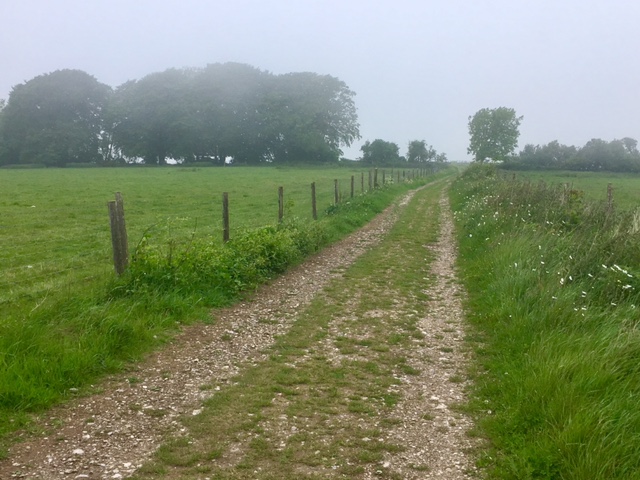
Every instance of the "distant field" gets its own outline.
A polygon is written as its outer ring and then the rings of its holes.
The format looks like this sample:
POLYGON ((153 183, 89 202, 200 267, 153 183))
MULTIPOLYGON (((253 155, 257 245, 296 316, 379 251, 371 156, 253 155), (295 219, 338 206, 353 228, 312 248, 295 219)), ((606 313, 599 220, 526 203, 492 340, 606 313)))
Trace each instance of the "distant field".
POLYGON ((611 183, 614 190, 614 202, 621 209, 632 209, 640 206, 640 174, 603 172, 604 173, 588 172, 550 171, 531 171, 529 172, 517 172, 515 175, 537 181, 542 180, 550 185, 569 183, 575 189, 583 190, 587 197, 596 200, 607 201, 607 184, 611 183))
POLYGON ((51 289, 111 274, 112 268, 107 202, 113 199, 116 191, 122 192, 130 246, 132 250, 146 230, 155 238, 185 240, 192 236, 212 235, 221 239, 222 231, 221 198, 223 192, 228 192, 230 201, 231 236, 243 229, 276 222, 278 211, 278 186, 284 186, 285 215, 311 219, 310 183, 316 182, 318 211, 320 216, 334 201, 334 179, 338 179, 342 196, 349 195, 351 174, 356 176, 356 194, 361 190, 361 172, 365 172, 365 190, 368 186, 368 175, 363 169, 333 168, 267 168, 245 167, 213 168, 169 168, 5 170, 0 170, 1 197, 0 204, 0 306, 26 296, 32 301, 51 289))

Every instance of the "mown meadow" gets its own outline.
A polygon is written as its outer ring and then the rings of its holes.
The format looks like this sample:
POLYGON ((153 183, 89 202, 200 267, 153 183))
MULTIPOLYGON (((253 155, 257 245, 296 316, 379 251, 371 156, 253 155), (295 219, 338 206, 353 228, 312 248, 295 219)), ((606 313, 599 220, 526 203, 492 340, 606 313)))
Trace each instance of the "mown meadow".
POLYGON ((471 329, 469 339, 475 347, 478 364, 474 373, 475 386, 470 407, 477 420, 477 434, 487 438, 488 449, 479 455, 489 479, 639 479, 640 475, 640 229, 640 202, 616 193, 613 209, 606 203, 606 184, 622 185, 625 178, 578 174, 569 190, 560 185, 572 181, 553 173, 544 174, 545 183, 501 173, 489 166, 475 166, 468 169, 454 184, 451 191, 460 241, 459 264, 464 282, 469 292, 468 306, 471 329))
MULTIPOLYGON (((433 179, 434 175, 416 176, 407 169, 406 176, 387 170, 385 187, 368 191, 368 170, 352 168, 177 168, 141 168, 0 170, 3 192, 0 205, 0 445, 7 440, 7 433, 32 425, 32 416, 73 395, 83 394, 95 380, 106 373, 117 371, 166 340, 180 324, 198 321, 210 321, 209 308, 229 303, 316 251, 368 222, 403 192, 433 179), (132 263, 127 273, 118 279, 113 272, 107 204, 118 190, 123 196, 132 263), (230 193, 231 242, 222 243, 222 192, 230 193), (283 224, 278 225, 278 186, 284 187, 285 211, 283 224), (311 220, 311 181, 316 183, 318 221, 311 220), (339 180, 341 202, 334 206, 334 178, 339 180), (350 198, 350 177, 355 176, 355 198, 350 198)), ((382 187, 382 169, 377 178, 382 187)))

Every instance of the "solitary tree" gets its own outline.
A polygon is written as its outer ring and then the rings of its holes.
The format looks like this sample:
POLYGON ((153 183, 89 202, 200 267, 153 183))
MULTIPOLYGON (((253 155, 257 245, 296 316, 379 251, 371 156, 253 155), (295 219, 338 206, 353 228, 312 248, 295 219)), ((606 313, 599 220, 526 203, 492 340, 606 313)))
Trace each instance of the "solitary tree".
POLYGON ((503 107, 493 109, 483 108, 470 118, 468 125, 470 137, 468 152, 474 155, 475 161, 482 162, 486 160, 503 160, 514 151, 518 143, 519 127, 523 117, 517 117, 514 109, 503 107))

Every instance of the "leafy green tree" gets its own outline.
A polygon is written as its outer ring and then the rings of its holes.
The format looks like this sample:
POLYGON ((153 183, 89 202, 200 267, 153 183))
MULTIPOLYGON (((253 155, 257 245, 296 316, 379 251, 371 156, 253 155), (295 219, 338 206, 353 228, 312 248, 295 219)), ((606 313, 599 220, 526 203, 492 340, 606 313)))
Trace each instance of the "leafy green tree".
POLYGON ((516 158, 510 159, 511 162, 519 163, 528 168, 551 168, 555 169, 562 168, 566 168, 570 161, 575 157, 577 150, 574 146, 568 146, 561 144, 556 140, 542 146, 527 144, 516 158))
POLYGON ((129 81, 117 88, 107 116, 111 125, 113 143, 124 156, 130 159, 141 159, 147 164, 165 165, 168 158, 180 158, 192 149, 187 145, 190 133, 188 126, 189 105, 187 98, 192 72, 188 70, 169 69, 163 72, 150 74, 137 81, 129 81))
POLYGON ((2 158, 4 163, 22 164, 39 163, 51 166, 63 166, 68 163, 89 162, 98 162, 102 159, 101 152, 101 139, 104 132, 103 117, 103 110, 112 92, 110 87, 99 82, 92 76, 82 71, 66 69, 38 76, 13 88, 2 114, 0 125, 3 148, 2 158))
POLYGON ((234 162, 249 163, 273 162, 277 163, 337 161, 342 153, 340 147, 359 137, 357 118, 352 92, 341 80, 308 72, 276 76, 242 63, 212 64, 197 70, 170 70, 149 75, 138 81, 128 82, 117 89, 110 111, 114 145, 127 157, 143 159, 145 163, 163 164, 168 158, 184 161, 207 160, 223 165, 230 157, 234 162))
POLYGON ((385 141, 381 139, 377 139, 372 142, 366 141, 364 145, 362 145, 360 149, 363 153, 361 160, 364 164, 373 165, 385 165, 397 163, 402 159, 399 155, 399 146, 395 143, 385 141))
POLYGON ((268 155, 276 162, 337 162, 342 154, 341 146, 350 146, 356 139, 360 138, 357 114, 353 98, 355 94, 343 81, 331 76, 308 72, 287 74, 276 77, 272 83, 273 87, 267 96, 264 107, 267 145, 268 155))
POLYGON ((580 149, 579 149, 568 168, 573 169, 595 171, 636 171, 640 170, 640 155, 635 147, 634 140, 628 137, 622 140, 614 140, 610 142, 596 138, 589 141, 580 149))
POLYGON ((407 155, 407 161, 411 163, 424 163, 434 161, 436 160, 437 154, 436 150, 430 145, 427 145, 424 140, 414 140, 409 143, 407 155))
POLYGON ((493 109, 483 108, 470 118, 468 125, 470 137, 468 152, 474 155, 475 161, 482 162, 487 160, 502 161, 512 154, 517 146, 519 134, 519 126, 523 117, 517 117, 514 109, 503 107, 493 109))
POLYGON ((0 165, 3 165, 9 163, 8 156, 8 151, 4 137, 3 130, 4 132, 3 125, 3 113, 6 106, 6 102, 4 99, 0 99, 0 165))
POLYGON ((263 104, 269 88, 269 74, 251 66, 238 63, 218 63, 209 65, 195 74, 189 95, 190 113, 188 120, 193 158, 197 160, 209 159, 223 166, 228 156, 242 163, 258 163, 263 160, 265 150, 264 141, 265 133, 263 104))

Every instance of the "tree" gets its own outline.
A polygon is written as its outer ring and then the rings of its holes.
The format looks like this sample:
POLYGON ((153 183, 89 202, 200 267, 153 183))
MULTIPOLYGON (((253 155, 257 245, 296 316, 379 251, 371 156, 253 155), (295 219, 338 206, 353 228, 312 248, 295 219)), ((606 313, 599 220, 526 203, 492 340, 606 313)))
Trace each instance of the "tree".
POLYGON ((101 160, 101 137, 104 132, 103 117, 103 110, 112 92, 110 87, 100 83, 92 76, 82 71, 66 69, 38 76, 12 89, 6 107, 2 109, 0 126, 3 149, 3 162, 20 164, 40 163, 52 166, 63 166, 68 163, 88 162, 97 162, 101 160))
POLYGON ((542 146, 538 145, 527 144, 519 154, 511 160, 515 163, 519 163, 529 168, 565 168, 575 156, 577 151, 575 147, 561 144, 556 140, 542 146))
POLYGON ((512 154, 517 146, 519 134, 519 126, 523 117, 517 117, 514 109, 503 107, 493 109, 483 108, 470 118, 468 125, 470 137, 468 152, 474 155, 475 161, 482 162, 486 160, 502 161, 512 154))
POLYGON ((436 160, 437 154, 436 150, 430 145, 427 145, 424 140, 414 140, 409 143, 407 155, 407 161, 411 163, 421 163, 430 162, 436 160))
POLYGON ((627 137, 621 140, 614 140, 610 142, 600 139, 591 139, 578 151, 573 160, 569 166, 572 169, 596 171, 638 171, 640 168, 640 155, 636 148, 637 142, 631 138, 627 137))
POLYGON ((358 119, 354 101, 355 94, 343 81, 331 76, 304 72, 281 75, 274 79, 273 88, 266 99, 264 107, 267 145, 269 153, 275 162, 337 162, 342 154, 341 146, 350 146, 353 141, 360 138, 358 119))
POLYGON ((366 141, 364 145, 362 145, 360 150, 364 153, 361 158, 362 162, 369 165, 381 165, 397 163, 400 159, 398 145, 392 142, 388 142, 380 139, 377 139, 372 142, 366 141))
POLYGON ((111 126, 113 144, 127 157, 133 159, 141 158, 146 164, 165 165, 168 158, 180 158, 191 150, 187 145, 190 133, 187 117, 189 113, 187 95, 192 72, 188 70, 169 69, 163 72, 150 74, 137 81, 129 81, 118 87, 109 108, 108 116, 111 126))
POLYGON ((337 78, 309 73, 298 73, 276 76, 247 65, 238 63, 217 63, 198 70, 169 70, 148 75, 141 80, 128 82, 118 88, 110 109, 114 143, 126 156, 143 159, 145 163, 164 164, 169 157, 179 161, 210 160, 222 165, 230 158, 235 162, 248 163, 273 162, 320 162, 337 161, 342 153, 340 147, 360 137, 352 91, 337 78))
POLYGON ((209 65, 195 73, 189 95, 189 114, 187 122, 191 136, 190 143, 194 159, 210 159, 223 166, 229 156, 235 161, 246 163, 258 163, 264 160, 265 150, 264 142, 265 134, 263 107, 264 99, 269 89, 269 74, 246 64, 234 63, 218 63, 209 65))

